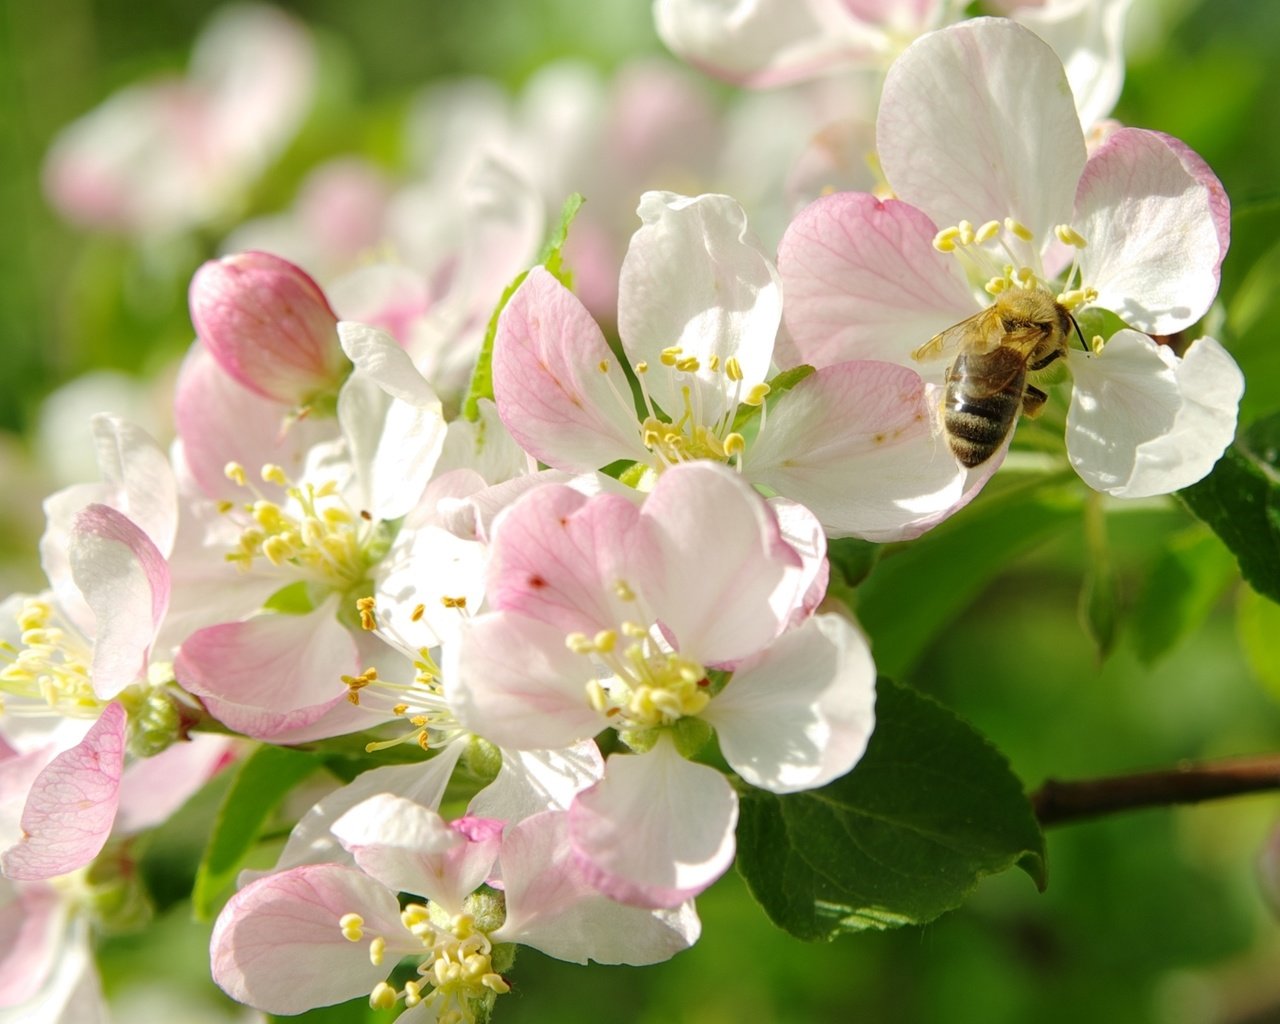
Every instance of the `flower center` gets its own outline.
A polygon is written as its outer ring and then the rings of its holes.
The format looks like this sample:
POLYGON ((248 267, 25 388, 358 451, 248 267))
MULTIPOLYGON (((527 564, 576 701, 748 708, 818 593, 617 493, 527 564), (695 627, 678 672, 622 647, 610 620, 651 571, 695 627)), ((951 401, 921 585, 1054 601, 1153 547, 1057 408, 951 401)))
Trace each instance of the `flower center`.
POLYGON ((78 631, 64 623, 47 600, 33 598, 25 601, 14 617, 21 630, 20 646, 0 640, 0 713, 29 716, 53 713, 66 717, 86 718, 98 716, 103 705, 94 693, 90 678, 92 649, 78 631))
MULTIPOLYGON (((416 971, 419 979, 406 981, 401 990, 386 981, 378 983, 370 994, 370 1006, 375 1009, 392 1009, 402 1000, 407 1009, 425 1002, 434 1012, 434 1020, 443 1024, 472 1024, 477 1018, 477 1008, 510 990, 506 981, 494 970, 492 960, 493 947, 487 935, 476 927, 475 918, 465 913, 447 919, 434 904, 409 903, 400 913, 407 936, 394 945, 384 936, 375 936, 368 945, 372 964, 379 965, 392 953, 392 965, 407 955, 420 958, 416 971)), ((353 943, 364 940, 364 918, 356 912, 340 917, 339 926, 344 937, 353 943)))
POLYGON ((226 560, 246 572, 260 559, 288 571, 290 576, 343 592, 362 582, 375 559, 375 543, 386 539, 368 512, 353 510, 341 494, 335 481, 299 484, 288 479, 280 465, 268 464, 261 468, 262 481, 285 487, 286 501, 282 504, 271 500, 249 484, 244 468, 237 463, 229 463, 225 471, 230 480, 255 492, 255 500, 239 506, 225 501, 219 510, 246 518, 236 547, 226 554, 226 560))
POLYGON ((1072 260, 1060 274, 1046 274, 1042 256, 1048 245, 1036 243, 1034 232, 1009 216, 1003 222, 991 220, 976 228, 967 219, 939 231, 932 242, 935 250, 957 256, 971 282, 979 283, 987 294, 994 297, 1011 288, 1038 288, 1055 294, 1056 301, 1069 311, 1097 300, 1098 291, 1084 282, 1078 255, 1087 245, 1086 239, 1070 225, 1060 224, 1053 229, 1056 240, 1073 252, 1072 260))
POLYGON ((599 631, 593 638, 575 632, 566 636, 566 646, 574 652, 591 658, 596 668, 603 668, 608 675, 595 675, 586 685, 587 700, 592 707, 609 718, 620 733, 669 726, 683 718, 699 715, 711 699, 708 676, 704 666, 670 649, 655 626, 648 629, 628 620, 620 626, 624 644, 619 645, 619 632, 611 629, 599 631))

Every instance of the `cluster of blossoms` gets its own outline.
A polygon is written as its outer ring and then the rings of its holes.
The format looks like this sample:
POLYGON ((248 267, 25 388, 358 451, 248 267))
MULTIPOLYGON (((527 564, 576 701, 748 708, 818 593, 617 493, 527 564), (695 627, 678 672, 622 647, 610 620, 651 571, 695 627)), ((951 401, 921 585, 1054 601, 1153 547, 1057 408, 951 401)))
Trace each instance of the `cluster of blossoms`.
MULTIPOLYGON (((1176 352, 1163 338, 1190 328, 1213 302, 1228 236, 1226 195, 1206 165, 1182 143, 1155 132, 1115 127, 1089 147, 1061 59, 1016 22, 984 18, 921 35, 888 68, 875 132, 887 193, 836 192, 810 203, 790 222, 774 260, 728 195, 646 191, 616 285, 616 347, 559 270, 559 253, 529 272, 504 305, 464 414, 456 411, 488 314, 509 274, 466 239, 432 270, 367 275, 338 299, 290 261, 253 250, 205 264, 190 287, 196 341, 178 380, 172 450, 114 416, 93 424, 102 481, 51 496, 42 553, 49 591, 6 602, 1 647, 4 914, 44 956, 8 1001, 35 999, 47 978, 64 1001, 86 977, 82 890, 70 881, 181 803, 249 740, 296 746, 359 731, 372 758, 395 748, 399 756, 326 795, 299 821, 272 870, 246 874, 215 924, 213 978, 238 1001, 286 1015, 365 994, 375 1007, 405 1006, 404 1021, 474 1021, 504 992, 517 943, 572 961, 641 964, 664 960, 698 939, 694 899, 733 863, 740 786, 781 794, 819 788, 855 768, 874 730, 875 670, 867 640, 848 612, 826 598, 829 537, 901 542, 918 536, 971 502, 1005 458, 1012 431, 992 458, 968 468, 951 454, 944 414, 948 365, 912 357, 927 340, 1018 288, 1046 293, 1090 332, 1070 354, 1064 454, 1091 488, 1122 498, 1165 494, 1202 478, 1232 438, 1242 381, 1229 355, 1207 336, 1176 352), (1090 310, 1106 310, 1125 325, 1104 340, 1090 310)), ((858 52, 880 52, 908 28, 888 21, 858 52)), ((945 5, 915 4, 926 28, 945 5)), ((669 25, 681 4, 657 5, 669 25)))

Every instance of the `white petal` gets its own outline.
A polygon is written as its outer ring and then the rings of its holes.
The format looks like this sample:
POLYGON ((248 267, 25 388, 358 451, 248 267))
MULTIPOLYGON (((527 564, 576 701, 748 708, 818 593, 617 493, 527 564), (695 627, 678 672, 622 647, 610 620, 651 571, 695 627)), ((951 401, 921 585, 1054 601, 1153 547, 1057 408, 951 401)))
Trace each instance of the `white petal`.
POLYGON ((674 908, 704 890, 731 866, 735 851, 734 832, 738 815, 738 798, 724 776, 712 768, 685 760, 665 736, 647 754, 610 756, 603 781, 580 795, 570 809, 570 838, 579 861, 592 884, 612 899, 635 906, 674 908))
POLYGON ((1243 392, 1243 378, 1234 361, 1214 339, 1205 337, 1193 343, 1182 360, 1137 331, 1120 331, 1110 339, 1099 356, 1091 358, 1073 352, 1070 357, 1075 383, 1067 424, 1068 453, 1073 466, 1090 486, 1117 497, 1141 497, 1169 493, 1198 481, 1208 473, 1234 435, 1239 400, 1243 392))
POLYGON ((1084 283, 1098 290, 1097 304, 1112 311, 1134 327, 1153 334, 1169 334, 1184 329, 1204 315, 1217 293, 1221 266, 1229 240, 1229 203, 1220 183, 1201 158, 1177 140, 1155 132, 1121 128, 1092 155, 1079 184, 1075 225, 1089 243, 1079 256, 1084 283))
POLYGON ((735 200, 723 195, 682 196, 667 192, 646 192, 637 210, 644 224, 633 237, 620 273, 618 322, 623 345, 629 360, 649 362, 646 386, 661 407, 676 420, 684 410, 680 389, 690 379, 661 365, 662 350, 679 345, 684 357, 696 357, 700 367, 695 373, 701 392, 700 423, 713 423, 730 405, 734 386, 723 371, 726 360, 735 356, 741 367, 743 392, 766 377, 781 316, 781 295, 779 275, 748 228, 745 212, 735 200), (712 357, 718 358, 719 371, 711 368, 712 357))
POLYGON ((499 776, 474 797, 468 807, 468 815, 517 822, 549 809, 566 810, 577 793, 600 780, 604 772, 604 762, 594 741, 586 740, 565 749, 539 751, 503 751, 499 776))
POLYGON ((874 725, 875 667, 865 638, 853 624, 839 615, 818 615, 783 636, 749 666, 739 669, 701 717, 715 727, 726 759, 747 782, 777 794, 819 787, 848 772, 863 754, 874 725))
POLYGON ((1085 162, 1084 139, 1062 63, 1050 47, 1025 28, 1007 20, 982 17, 920 37, 899 57, 887 74, 876 127, 882 170, 898 197, 924 210, 941 227, 967 219, 976 224, 1013 216, 1043 240, 1056 224, 1069 220, 1075 189, 1085 162))

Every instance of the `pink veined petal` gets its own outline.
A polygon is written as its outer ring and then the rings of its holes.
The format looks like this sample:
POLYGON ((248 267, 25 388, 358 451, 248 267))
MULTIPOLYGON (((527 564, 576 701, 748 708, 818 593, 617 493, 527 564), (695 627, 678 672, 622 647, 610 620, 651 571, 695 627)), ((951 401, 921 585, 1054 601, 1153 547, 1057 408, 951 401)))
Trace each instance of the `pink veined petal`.
POLYGON ((1023 5, 1013 12, 1014 19, 1027 26, 1052 47, 1063 62, 1081 123, 1087 129, 1109 115, 1122 91, 1125 68, 1123 45, 1124 22, 1131 0, 1060 0, 1041 7, 1023 5))
POLYGON ((575 855, 589 882, 610 898, 629 905, 652 908, 674 908, 703 891, 731 866, 735 851, 734 832, 738 815, 738 799, 728 782, 717 770, 685 760, 668 738, 661 738, 652 750, 642 755, 611 755, 603 781, 578 796, 569 810, 569 836, 575 855))
POLYGON ((810 508, 831 536, 853 536, 883 542, 914 537, 965 502, 966 475, 936 428, 925 384, 915 371, 886 362, 847 362, 819 370, 785 394, 770 413, 766 427, 746 451, 744 474, 810 508))
POLYGON ((566 485, 552 484, 530 491, 511 506, 496 525, 490 551, 487 590, 490 607, 533 617, 561 629, 562 635, 575 630, 592 634, 601 629, 614 628, 625 618, 634 617, 634 608, 617 597, 616 583, 627 575, 627 566, 651 560, 656 554, 636 528, 640 513, 632 502, 618 495, 602 494, 589 497, 566 485))
POLYGON ((1134 327, 1151 334, 1170 334, 1191 325, 1207 311, 1218 291, 1221 265, 1229 243, 1229 202, 1220 182, 1200 157, 1175 138, 1155 132, 1126 128, 1113 133, 1090 159, 1078 186, 1075 225, 1089 243, 1079 256, 1084 283, 1098 290, 1097 304, 1114 312, 1134 327))
POLYGON ((244 621, 217 625, 196 631, 182 646, 174 663, 177 680, 188 691, 202 698, 211 714, 236 731, 257 738, 266 738, 312 723, 345 698, 346 690, 340 676, 361 671, 352 635, 334 619, 336 598, 305 615, 265 613, 244 621))
POLYGON ((241 386, 227 375, 197 342, 183 362, 176 388, 174 412, 185 464, 200 489, 210 498, 243 502, 245 492, 226 478, 224 470, 229 461, 242 463, 249 478, 258 481, 260 468, 265 462, 281 465, 292 479, 301 474, 305 454, 314 442, 333 437, 336 430, 334 422, 317 417, 287 422, 288 407, 261 397, 241 386))
POLYGON ((976 225, 1012 216, 1044 240, 1057 224, 1069 221, 1075 189, 1086 158, 1084 140, 1062 63, 1050 47, 1025 28, 1004 19, 979 18, 920 37, 892 65, 886 77, 877 124, 877 139, 882 169, 896 195, 926 212, 941 227, 967 219, 976 225))
POLYGON ((186 740, 175 743, 157 755, 138 760, 127 767, 122 777, 120 805, 115 827, 119 834, 131 834, 159 825, 180 808, 200 787, 235 758, 236 741, 230 737, 199 733, 186 740))
POLYGON ((782 587, 775 596, 775 608, 792 610, 787 628, 797 625, 810 615, 825 597, 831 570, 827 558, 827 537, 820 522, 810 509, 785 497, 774 497, 767 502, 776 516, 782 536, 801 558, 801 566, 789 574, 793 587, 782 587))
POLYGON ((793 583, 784 590, 792 601, 791 607, 778 607, 774 600, 787 577, 801 567, 800 555, 783 540, 776 517, 763 498, 736 473, 722 465, 704 460, 677 465, 662 474, 641 511, 641 522, 658 556, 633 565, 632 586, 646 601, 650 611, 674 637, 676 646, 691 659, 715 664, 735 661, 758 651, 783 629, 805 596, 793 583))
POLYGON ((111 1019, 91 950, 88 920, 83 916, 63 922, 56 935, 57 942, 50 974, 45 976, 42 987, 18 1007, 6 1005, 5 1019, 43 1024, 110 1024, 111 1019))
POLYGON ((639 439, 639 423, 626 378, 597 326, 579 300, 542 267, 534 267, 500 315, 493 351, 493 385, 498 411, 504 425, 522 447, 547 465, 572 472, 592 471, 623 457, 641 461, 648 456, 639 439))
POLYGON ((234 999, 269 1013, 293 1014, 366 994, 386 975, 388 967, 371 964, 367 943, 346 940, 338 923, 348 912, 362 915, 367 938, 383 935, 396 942, 404 932, 395 895, 355 868, 324 864, 304 866, 256 881, 235 894, 220 913, 211 938, 210 954, 213 980, 234 999))
POLYGON ((476 795, 468 806, 468 815, 497 819, 513 823, 550 809, 566 810, 577 793, 603 778, 604 762, 594 741, 585 740, 571 746, 555 750, 503 751, 501 768, 496 778, 476 795))
POLYGON ((149 537, 121 513, 105 505, 90 505, 76 516, 69 555, 73 577, 97 621, 91 676, 95 693, 103 700, 110 700, 145 673, 151 646, 168 606, 170 587, 169 567, 149 537))
POLYGON ((0 878, 0 1008, 13 1007, 31 998, 39 991, 56 967, 66 920, 68 904, 57 890, 44 882, 22 883, 0 878))
POLYGON ((874 725, 875 668, 865 636, 852 624, 839 615, 818 615, 778 639, 768 650, 737 671, 701 717, 715 727, 726 760, 749 784, 777 793, 787 793, 820 787, 849 771, 863 755, 874 725))
POLYGON ((1198 481, 1208 473, 1234 436, 1238 407, 1245 383, 1232 357, 1213 338, 1205 337, 1193 342, 1182 360, 1137 331, 1120 331, 1109 340, 1100 355, 1091 358, 1073 352, 1070 356, 1075 383, 1067 423, 1068 457, 1089 486, 1117 497, 1144 497, 1169 493, 1198 481))
POLYGON ((882 201, 866 193, 836 193, 814 201, 792 220, 779 247, 778 263, 786 295, 785 326, 804 361, 819 368, 854 359, 878 359, 910 365, 910 353, 938 332, 978 311, 979 307, 952 258, 932 248, 937 227, 921 210, 897 200, 882 201))
POLYGON ((333 825, 331 830, 354 859, 359 868, 391 889, 426 897, 452 914, 463 913, 463 900, 490 877, 500 844, 503 822, 471 818, 448 823, 436 811, 391 793, 380 793, 360 803, 341 816, 333 825))
POLYGON ((590 738, 608 723, 589 704, 585 687, 595 671, 585 658, 566 649, 564 631, 519 614, 496 611, 469 619, 454 643, 444 646, 446 698, 464 727, 504 749, 541 750, 562 747, 590 738))
POLYGON ((569 844, 567 814, 548 810, 511 828, 502 844, 501 861, 508 913, 501 928, 490 935, 494 941, 515 942, 530 946, 559 959, 584 964, 591 960, 599 963, 640 965, 659 962, 692 945, 700 933, 700 923, 690 901, 673 909, 656 911, 622 905, 606 898, 589 885, 575 861, 569 844))
POLYGON ((61 753, 42 771, 33 784, 21 821, 23 839, 3 855, 2 868, 8 878, 26 881, 43 879, 65 874, 88 863, 100 852, 110 833, 118 805, 124 757, 127 716, 120 703, 110 703, 79 745, 61 753))
POLYGON ((32 746, 21 752, 13 752, 0 759, 0 849, 8 847, 19 842, 21 838, 21 819, 31 788, 40 774, 59 752, 60 743, 47 742, 37 746, 32 746))
POLYGON ((645 192, 637 211, 643 223, 630 242, 620 275, 618 327, 628 360, 649 363, 645 380, 648 393, 672 419, 679 419, 684 410, 683 388, 697 387, 699 423, 715 423, 730 407, 739 388, 744 393, 766 378, 782 313, 781 283, 778 273, 749 229, 744 209, 734 199, 719 194, 687 197, 668 192, 645 192), (699 367, 688 373, 676 373, 661 363, 664 349, 679 347, 682 357, 697 358, 699 367), (723 371, 729 358, 737 359, 743 378, 737 385, 723 371))
POLYGON ((841 18, 835 5, 809 0, 768 0, 727 4, 721 0, 659 0, 654 6, 655 24, 660 38, 677 56, 706 73, 732 83, 759 88, 772 87, 812 78, 830 69, 873 56, 875 37, 857 33, 851 18, 841 18))
POLYGON ((177 484, 166 452, 145 430, 116 416, 98 414, 93 417, 92 424, 98 464, 104 481, 114 494, 103 502, 120 511, 146 533, 163 556, 172 551, 177 529, 178 513, 177 484))

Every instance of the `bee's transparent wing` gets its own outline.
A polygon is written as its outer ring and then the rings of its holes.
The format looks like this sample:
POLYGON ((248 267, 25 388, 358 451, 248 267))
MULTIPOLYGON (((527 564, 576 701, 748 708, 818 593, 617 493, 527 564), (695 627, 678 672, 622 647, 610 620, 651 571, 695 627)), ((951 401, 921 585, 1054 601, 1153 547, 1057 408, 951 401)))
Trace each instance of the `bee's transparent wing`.
POLYGON ((937 334, 910 354, 915 361, 928 361, 952 352, 967 351, 988 352, 999 346, 1004 335, 999 316, 994 307, 985 309, 937 334))

